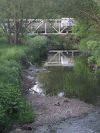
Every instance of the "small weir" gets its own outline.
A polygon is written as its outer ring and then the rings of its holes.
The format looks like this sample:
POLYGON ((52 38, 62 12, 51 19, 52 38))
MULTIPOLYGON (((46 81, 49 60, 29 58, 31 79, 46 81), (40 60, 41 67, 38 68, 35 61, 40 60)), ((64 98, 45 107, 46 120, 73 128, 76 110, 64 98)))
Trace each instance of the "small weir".
POLYGON ((46 63, 45 62, 44 66, 60 66, 73 67, 74 65, 74 59, 75 55, 79 54, 79 51, 77 50, 52 50, 48 52, 48 59, 46 63))

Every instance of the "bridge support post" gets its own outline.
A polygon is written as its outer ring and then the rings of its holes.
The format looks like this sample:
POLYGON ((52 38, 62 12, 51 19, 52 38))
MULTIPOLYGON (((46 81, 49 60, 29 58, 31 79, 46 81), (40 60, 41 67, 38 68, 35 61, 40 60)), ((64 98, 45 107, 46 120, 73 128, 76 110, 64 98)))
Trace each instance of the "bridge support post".
POLYGON ((74 51, 72 51, 72 59, 74 56, 74 51))
POLYGON ((59 65, 61 62, 61 55, 59 51, 58 55, 59 53, 59 65))
POLYGON ((45 21, 45 34, 47 34, 47 23, 45 21))
POLYGON ((59 35, 61 32, 61 21, 59 19, 59 35))

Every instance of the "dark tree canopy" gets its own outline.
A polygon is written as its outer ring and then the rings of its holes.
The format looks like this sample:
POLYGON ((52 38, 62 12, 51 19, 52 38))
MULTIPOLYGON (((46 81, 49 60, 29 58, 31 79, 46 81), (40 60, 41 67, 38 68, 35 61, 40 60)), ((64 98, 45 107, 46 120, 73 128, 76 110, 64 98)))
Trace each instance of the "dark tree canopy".
POLYGON ((3 26, 4 30, 4 32, 9 41, 9 43, 13 43, 18 44, 23 36, 25 32, 25 28, 23 31, 23 19, 32 19, 41 18, 45 19, 52 18, 73 17, 74 18, 83 20, 90 21, 93 23, 97 23, 100 27, 99 7, 98 3, 92 0, 83 0, 85 1, 79 0, 9 0, 0 0, 0 18, 1 26, 3 26), (13 36, 12 38, 11 30, 10 19, 13 19, 14 21, 13 32, 13 36), (7 27, 6 28, 5 24, 5 20, 8 26, 7 27), (8 27, 9 30, 7 30, 7 28, 8 27))

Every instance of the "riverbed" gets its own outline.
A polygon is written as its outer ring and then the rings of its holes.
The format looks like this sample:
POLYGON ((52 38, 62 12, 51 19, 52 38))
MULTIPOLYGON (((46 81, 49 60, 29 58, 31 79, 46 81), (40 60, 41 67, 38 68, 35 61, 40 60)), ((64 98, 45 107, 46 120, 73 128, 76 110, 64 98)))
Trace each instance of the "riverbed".
POLYGON ((27 98, 32 105, 36 116, 35 121, 35 122, 21 126, 18 127, 11 132, 9 133, 100 133, 100 110, 99 106, 98 108, 92 105, 93 104, 88 104, 75 98, 67 98, 63 96, 59 95, 54 96, 46 95, 46 94, 42 87, 41 89, 41 85, 39 86, 38 80, 36 74, 37 73, 41 71, 46 71, 41 69, 36 69, 33 67, 30 68, 24 71, 24 78, 25 86, 24 91, 26 95, 27 98))

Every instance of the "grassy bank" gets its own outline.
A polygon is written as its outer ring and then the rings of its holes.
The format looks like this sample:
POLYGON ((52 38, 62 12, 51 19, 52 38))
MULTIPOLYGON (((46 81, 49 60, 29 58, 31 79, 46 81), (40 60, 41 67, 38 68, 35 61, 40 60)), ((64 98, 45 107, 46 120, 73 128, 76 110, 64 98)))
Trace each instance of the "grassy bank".
MULTIPOLYGON (((34 120, 34 116, 33 111, 30 104, 29 104, 25 98, 22 93, 23 86, 22 85, 22 74, 23 68, 28 67, 28 62, 38 63, 42 62, 40 61, 45 58, 44 53, 45 55, 45 52, 41 52, 41 48, 42 50, 44 47, 42 44, 41 47, 38 45, 36 47, 36 43, 39 41, 34 38, 34 39, 31 41, 35 43, 25 45, 13 46, 11 46, 4 41, 5 40, 0 40, 0 132, 6 132, 7 129, 15 123, 22 124, 31 122, 34 120)), ((40 44, 41 42, 41 37, 40 39, 40 44)), ((27 43, 29 43, 28 41, 27 43)))

